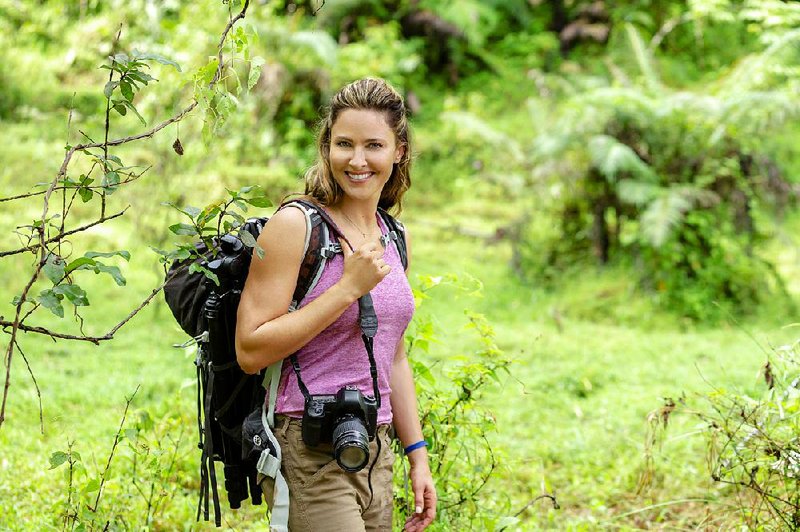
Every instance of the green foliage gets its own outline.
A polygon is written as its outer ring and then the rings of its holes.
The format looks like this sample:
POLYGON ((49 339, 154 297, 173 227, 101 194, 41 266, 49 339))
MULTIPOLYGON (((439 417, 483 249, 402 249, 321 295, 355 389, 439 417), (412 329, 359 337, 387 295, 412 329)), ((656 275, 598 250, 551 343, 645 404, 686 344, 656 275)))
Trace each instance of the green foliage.
MULTIPOLYGON (((507 502, 491 496, 485 488, 500 466, 501 454, 489 444, 488 435, 496 429, 495 417, 481 402, 490 384, 502 382, 500 377, 508 373, 511 359, 495 345, 495 333, 483 315, 467 310, 465 330, 476 333, 477 339, 470 343, 470 352, 449 357, 446 367, 435 368, 436 363, 424 362, 440 339, 431 317, 420 311, 433 290, 449 285, 475 295, 480 288, 473 279, 462 279, 452 274, 444 277, 422 276, 420 288, 414 291, 418 306, 411 333, 407 334, 408 354, 413 373, 416 377, 421 420, 430 458, 430 466, 437 485, 437 527, 443 530, 470 529, 496 530, 510 523, 505 514, 509 510, 507 502)), ((413 497, 409 496, 404 462, 398 461, 395 470, 396 486, 405 486, 405 494, 396 489, 396 522, 403 523, 413 510, 413 497)))
POLYGON ((731 486, 736 493, 736 508, 741 520, 748 528, 770 530, 794 529, 800 526, 800 451, 798 447, 798 413, 800 409, 800 376, 800 340, 767 351, 767 361, 762 370, 763 383, 754 390, 740 391, 721 386, 698 398, 697 405, 687 398, 677 403, 668 400, 667 405, 651 416, 653 444, 657 444, 665 439, 669 418, 681 413, 699 418, 703 428, 702 435, 707 446, 707 460, 708 474, 715 482, 731 486))
POLYGON ((641 258, 640 284, 664 295, 658 300, 682 314, 699 320, 718 319, 721 314, 711 303, 718 302, 726 311, 745 312, 775 293, 782 283, 771 266, 758 256, 756 245, 761 235, 757 213, 779 213, 784 201, 776 201, 769 175, 775 168, 769 143, 763 136, 799 112, 796 101, 785 97, 795 78, 776 66, 793 56, 798 37, 789 35, 755 55, 724 77, 713 94, 669 90, 662 84, 649 53, 637 31, 629 24, 626 29, 642 81, 623 88, 602 87, 577 94, 556 112, 556 128, 541 133, 541 139, 535 143, 535 161, 548 172, 548 166, 566 182, 564 188, 551 189, 552 198, 560 204, 560 227, 542 236, 527 231, 537 244, 521 243, 519 254, 522 270, 552 279, 550 271, 594 256, 605 264, 616 254, 631 252, 641 258), (758 107, 751 104, 756 98, 770 103, 758 107), (531 248, 543 249, 544 253, 530 253, 531 248), (564 164, 572 166, 564 176, 564 164))

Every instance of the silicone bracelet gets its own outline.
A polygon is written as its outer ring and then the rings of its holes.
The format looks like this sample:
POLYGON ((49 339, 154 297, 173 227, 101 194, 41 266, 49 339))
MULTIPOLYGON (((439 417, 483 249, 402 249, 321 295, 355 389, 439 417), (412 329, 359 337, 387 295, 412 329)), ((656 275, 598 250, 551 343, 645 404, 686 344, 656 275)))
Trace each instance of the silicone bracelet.
POLYGON ((428 443, 424 440, 421 440, 408 446, 404 448, 404 454, 407 455, 411 452, 418 449, 422 447, 427 447, 428 443))

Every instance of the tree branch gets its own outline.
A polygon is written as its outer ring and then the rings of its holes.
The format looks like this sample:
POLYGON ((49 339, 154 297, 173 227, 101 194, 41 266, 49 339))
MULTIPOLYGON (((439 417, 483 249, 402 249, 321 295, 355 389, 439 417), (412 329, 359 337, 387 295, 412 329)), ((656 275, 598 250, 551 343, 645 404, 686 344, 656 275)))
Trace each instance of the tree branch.
MULTIPOLYGON (((129 207, 127 207, 119 212, 109 216, 105 216, 95 221, 65 232, 60 233, 44 241, 44 245, 45 245, 61 241, 66 237, 79 232, 85 231, 95 226, 121 216, 126 212, 129 207)), ((41 243, 9 251, 0 252, 0 258, 38 249, 42 245, 41 243)))

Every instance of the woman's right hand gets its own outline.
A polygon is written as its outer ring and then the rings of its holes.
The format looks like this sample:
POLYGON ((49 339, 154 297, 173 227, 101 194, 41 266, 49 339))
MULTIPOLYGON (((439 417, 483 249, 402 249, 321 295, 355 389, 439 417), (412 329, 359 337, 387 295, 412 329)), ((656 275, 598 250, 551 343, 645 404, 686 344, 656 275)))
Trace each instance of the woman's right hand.
POLYGON ((358 298, 371 291, 384 277, 390 273, 391 268, 383 259, 385 248, 378 242, 368 242, 353 250, 344 240, 339 238, 344 257, 344 271, 340 282, 342 287, 354 294, 358 298))

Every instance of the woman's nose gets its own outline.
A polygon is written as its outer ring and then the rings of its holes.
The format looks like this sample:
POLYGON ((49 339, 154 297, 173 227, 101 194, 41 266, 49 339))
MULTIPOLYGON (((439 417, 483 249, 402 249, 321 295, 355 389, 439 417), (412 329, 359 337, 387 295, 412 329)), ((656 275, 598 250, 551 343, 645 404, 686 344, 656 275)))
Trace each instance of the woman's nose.
POLYGON ((357 147, 354 149, 353 154, 350 160, 350 165, 354 167, 360 167, 364 166, 366 162, 363 149, 357 147))

